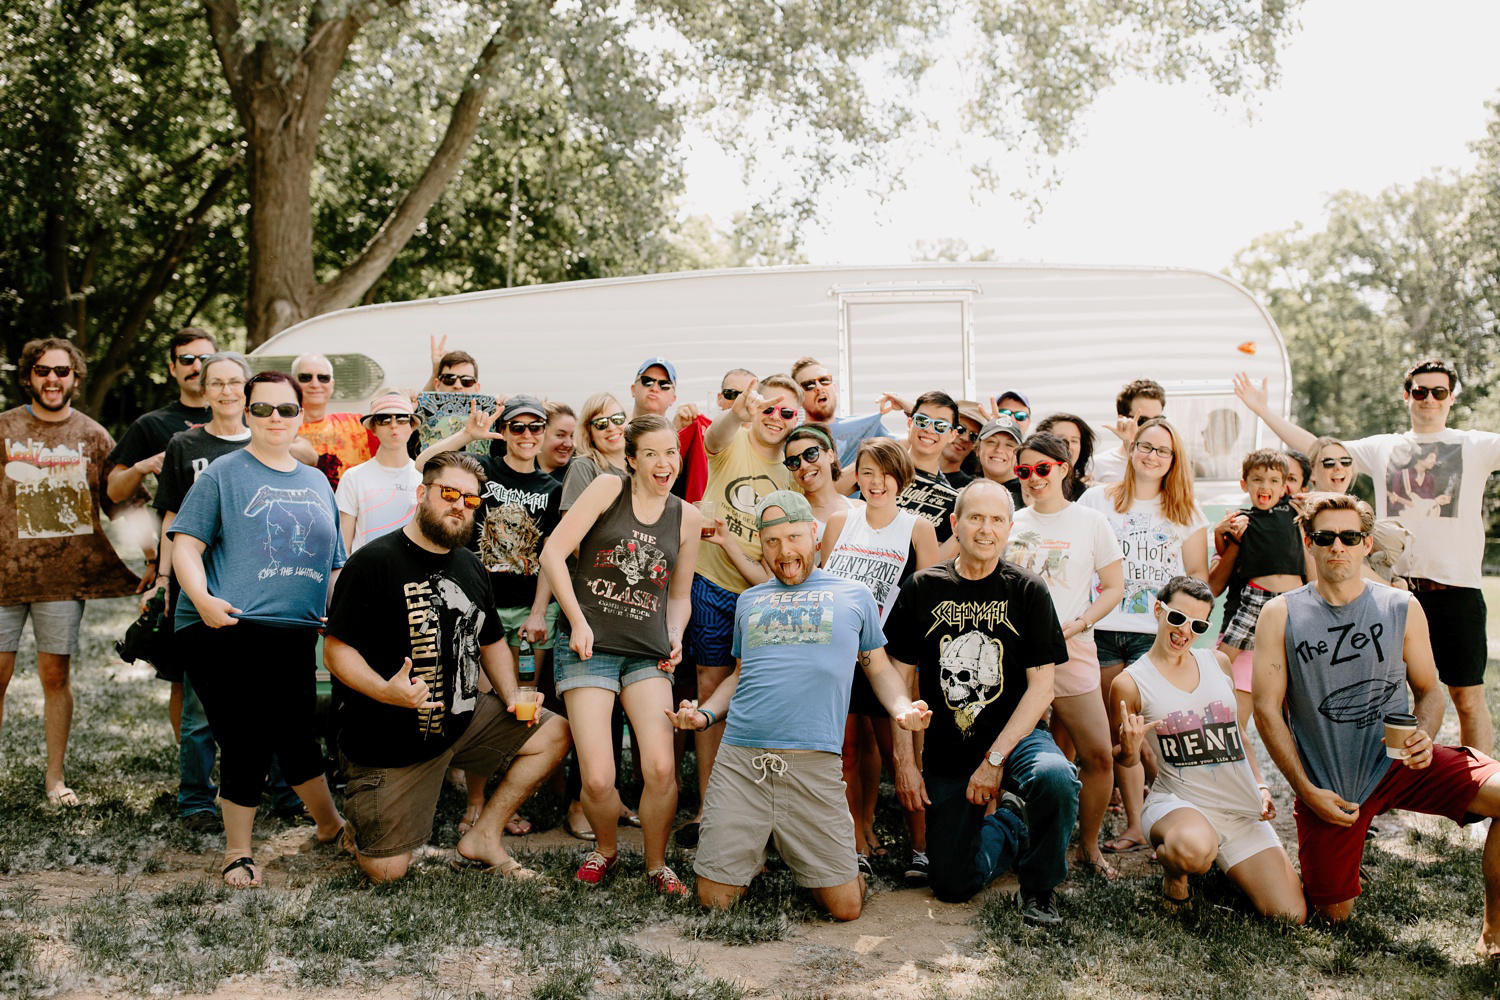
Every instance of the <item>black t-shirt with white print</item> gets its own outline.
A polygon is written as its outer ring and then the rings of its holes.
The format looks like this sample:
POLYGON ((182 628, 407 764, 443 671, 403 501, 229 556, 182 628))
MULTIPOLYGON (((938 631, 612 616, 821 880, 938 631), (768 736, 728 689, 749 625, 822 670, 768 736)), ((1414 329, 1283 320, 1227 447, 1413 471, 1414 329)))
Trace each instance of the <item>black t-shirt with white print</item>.
POLYGON ((934 525, 939 543, 946 542, 952 534, 950 515, 954 512, 958 491, 942 473, 930 473, 917 469, 915 478, 903 491, 897 499, 897 508, 913 513, 934 525))

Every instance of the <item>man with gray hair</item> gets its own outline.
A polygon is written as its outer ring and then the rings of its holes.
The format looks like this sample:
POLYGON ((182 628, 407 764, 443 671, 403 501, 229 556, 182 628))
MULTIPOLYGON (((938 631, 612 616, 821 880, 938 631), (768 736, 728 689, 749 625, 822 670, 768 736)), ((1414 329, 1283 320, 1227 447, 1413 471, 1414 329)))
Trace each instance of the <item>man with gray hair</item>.
POLYGON ((732 906, 763 866, 770 837, 797 879, 836 920, 855 920, 861 913, 865 885, 856 860, 853 820, 843 793, 841 750, 855 663, 864 670, 878 698, 902 730, 922 730, 931 715, 923 701, 909 701, 906 681, 885 656, 879 610, 868 587, 816 568, 815 520, 804 495, 781 488, 758 502, 754 514, 764 560, 774 578, 744 591, 735 604, 732 646, 735 668, 704 702, 682 701, 677 713, 668 713, 677 729, 702 732, 722 720, 726 727, 705 796, 701 833, 695 865, 700 903, 717 909, 732 906), (810 631, 784 628, 792 609, 818 624, 810 631))
POLYGON ((297 433, 320 455, 316 465, 328 478, 331 486, 336 490, 343 472, 372 458, 379 445, 372 431, 363 424, 360 413, 327 411, 335 386, 333 368, 326 356, 308 353, 298 356, 293 363, 291 373, 298 383, 302 394, 302 422, 297 433))

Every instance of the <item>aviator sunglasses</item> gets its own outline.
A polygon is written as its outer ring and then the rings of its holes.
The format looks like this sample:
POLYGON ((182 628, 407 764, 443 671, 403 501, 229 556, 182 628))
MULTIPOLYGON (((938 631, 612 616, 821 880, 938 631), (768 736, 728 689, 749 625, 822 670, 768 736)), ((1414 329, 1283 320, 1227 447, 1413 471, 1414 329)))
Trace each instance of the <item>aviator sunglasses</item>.
POLYGON ((611 415, 602 415, 589 419, 589 426, 596 431, 603 431, 609 425, 621 426, 625 424, 628 418, 624 412, 618 412, 611 415))
POLYGON ((673 390, 674 382, 670 379, 659 379, 644 374, 637 377, 640 385, 648 389, 654 386, 665 392, 673 390))
POLYGON ((1193 618, 1178 610, 1168 608, 1165 617, 1168 625, 1175 628, 1190 624, 1193 633, 1199 635, 1206 633, 1210 627, 1211 623, 1205 620, 1193 618))

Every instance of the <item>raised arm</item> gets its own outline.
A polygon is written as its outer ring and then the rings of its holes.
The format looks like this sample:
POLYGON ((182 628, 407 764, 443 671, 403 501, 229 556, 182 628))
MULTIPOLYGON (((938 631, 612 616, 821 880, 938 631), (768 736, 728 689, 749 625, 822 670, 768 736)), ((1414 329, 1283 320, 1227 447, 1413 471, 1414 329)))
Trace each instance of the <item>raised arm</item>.
POLYGON ((1269 406, 1264 380, 1258 385, 1243 371, 1234 376, 1234 391, 1241 401, 1275 434, 1290 447, 1305 453, 1310 451, 1315 435, 1272 412, 1269 406))
POLYGON ((500 412, 498 404, 495 412, 487 414, 480 410, 475 402, 471 402, 470 414, 464 426, 458 432, 430 446, 419 454, 414 461, 416 469, 421 470, 430 459, 441 453, 463 449, 471 442, 477 440, 492 440, 501 438, 502 434, 491 429, 500 412))

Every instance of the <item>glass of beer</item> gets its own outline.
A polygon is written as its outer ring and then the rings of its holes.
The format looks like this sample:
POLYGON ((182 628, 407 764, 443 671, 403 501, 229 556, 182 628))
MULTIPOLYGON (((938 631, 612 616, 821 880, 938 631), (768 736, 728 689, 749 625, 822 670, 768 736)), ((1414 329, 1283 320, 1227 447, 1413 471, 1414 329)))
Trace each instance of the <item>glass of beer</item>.
POLYGON ((523 685, 518 690, 515 701, 515 718, 520 721, 531 721, 536 718, 539 698, 536 686, 523 685))
POLYGON ((701 538, 706 539, 712 537, 716 532, 717 502, 710 499, 698 500, 694 505, 699 511, 705 520, 701 530, 701 538))

